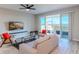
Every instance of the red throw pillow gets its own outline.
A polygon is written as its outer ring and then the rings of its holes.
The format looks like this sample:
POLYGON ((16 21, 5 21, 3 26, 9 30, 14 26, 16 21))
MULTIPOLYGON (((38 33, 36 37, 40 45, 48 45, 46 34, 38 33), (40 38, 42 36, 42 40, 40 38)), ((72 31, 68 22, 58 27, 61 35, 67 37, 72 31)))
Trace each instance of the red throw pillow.
POLYGON ((42 34, 46 34, 46 30, 44 28, 42 31, 42 34))
POLYGON ((3 33, 2 35, 4 39, 10 39, 11 35, 8 33, 3 33))

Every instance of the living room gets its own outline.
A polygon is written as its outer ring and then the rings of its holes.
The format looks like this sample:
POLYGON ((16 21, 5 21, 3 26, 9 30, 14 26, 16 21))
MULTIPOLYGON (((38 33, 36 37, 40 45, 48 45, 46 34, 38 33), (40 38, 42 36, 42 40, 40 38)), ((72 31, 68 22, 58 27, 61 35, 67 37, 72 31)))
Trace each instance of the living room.
POLYGON ((0 29, 1 27, 0 34, 1 38, 0 39, 0 53, 3 54, 19 54, 17 53, 22 54, 39 54, 37 53, 42 54, 42 53, 45 54, 52 53, 52 54, 56 53, 54 54, 60 54, 65 53, 63 54, 70 53, 68 54, 73 53, 79 53, 78 46, 79 43, 76 43, 79 41, 78 38, 79 40, 78 33, 79 35, 78 31, 79 29, 77 25, 79 24, 79 20, 78 22, 79 16, 78 17, 79 13, 79 5, 77 4, 62 4, 64 5, 60 4, 1 4, 0 7, 0 29), (6 35, 10 35, 9 39, 4 37, 6 35), (74 48, 76 48, 76 50, 72 48, 76 47, 74 48), (72 42, 76 42, 74 43, 72 44, 72 42), (63 51, 60 50, 64 49, 63 50, 63 51), (75 47, 74 44, 76 45, 75 47), (61 47, 58 46, 60 45, 61 47), (69 51, 68 49, 69 46, 69 51), (70 45, 71 43, 72 45, 70 45), (67 25, 64 25, 65 24, 67 25), (9 40, 11 41, 8 41, 9 40), (17 44, 14 44, 15 43, 17 44))

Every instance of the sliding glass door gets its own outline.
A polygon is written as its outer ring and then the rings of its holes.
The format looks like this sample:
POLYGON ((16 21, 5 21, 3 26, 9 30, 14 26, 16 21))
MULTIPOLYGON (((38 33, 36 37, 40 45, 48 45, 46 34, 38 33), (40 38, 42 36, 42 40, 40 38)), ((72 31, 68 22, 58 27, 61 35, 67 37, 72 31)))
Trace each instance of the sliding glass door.
POLYGON ((69 14, 62 14, 61 17, 61 24, 60 22, 61 26, 61 38, 68 38, 69 36, 69 14))
POLYGON ((69 16, 70 18, 69 14, 56 14, 58 15, 54 15, 43 17, 41 19, 41 30, 44 29, 46 30, 47 34, 51 34, 56 33, 57 34, 62 38, 68 38, 69 36, 69 16))

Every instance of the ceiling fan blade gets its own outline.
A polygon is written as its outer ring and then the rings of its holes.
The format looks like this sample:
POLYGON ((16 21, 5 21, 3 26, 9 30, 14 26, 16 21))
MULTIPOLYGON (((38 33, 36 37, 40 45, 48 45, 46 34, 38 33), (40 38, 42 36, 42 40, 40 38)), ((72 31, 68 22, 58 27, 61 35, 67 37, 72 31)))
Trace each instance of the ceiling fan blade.
POLYGON ((25 7, 26 9, 27 7, 25 5, 21 4, 21 6, 25 7))
POLYGON ((30 5, 29 8, 33 7, 35 5, 30 5))
POLYGON ((25 8, 18 8, 21 9, 27 9, 25 8))
POLYGON ((35 8, 31 8, 29 9, 36 10, 35 8))
POLYGON ((27 8, 29 5, 30 4, 26 4, 27 8))

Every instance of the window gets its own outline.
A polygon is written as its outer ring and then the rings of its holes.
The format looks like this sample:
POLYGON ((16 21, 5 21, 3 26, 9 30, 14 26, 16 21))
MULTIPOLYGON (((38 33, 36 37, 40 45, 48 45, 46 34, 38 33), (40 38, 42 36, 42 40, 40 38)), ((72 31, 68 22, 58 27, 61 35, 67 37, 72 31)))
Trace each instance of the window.
POLYGON ((68 38, 69 26, 69 14, 63 14, 61 17, 61 34, 62 38, 68 38))
POLYGON ((45 17, 41 17, 40 19, 41 25, 41 30, 46 29, 46 21, 45 17))
POLYGON ((68 14, 63 14, 65 15, 62 15, 61 20, 62 18, 61 24, 62 22, 62 31, 68 31, 68 28, 69 18, 68 14))
POLYGON ((47 16, 46 19, 46 30, 49 32, 47 33, 52 33, 60 30, 60 15, 56 14, 58 15, 47 16))

